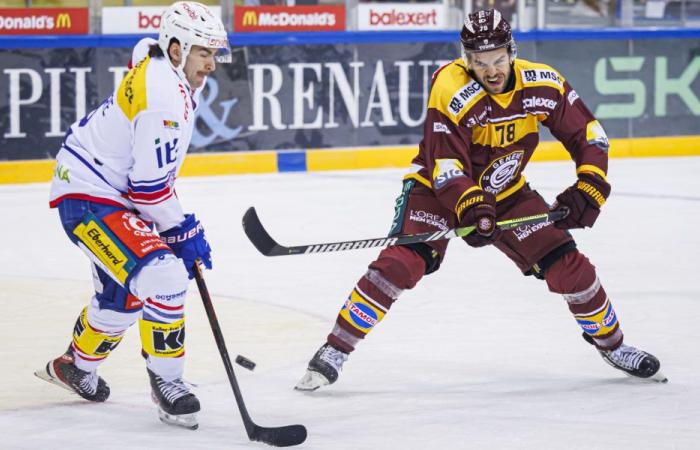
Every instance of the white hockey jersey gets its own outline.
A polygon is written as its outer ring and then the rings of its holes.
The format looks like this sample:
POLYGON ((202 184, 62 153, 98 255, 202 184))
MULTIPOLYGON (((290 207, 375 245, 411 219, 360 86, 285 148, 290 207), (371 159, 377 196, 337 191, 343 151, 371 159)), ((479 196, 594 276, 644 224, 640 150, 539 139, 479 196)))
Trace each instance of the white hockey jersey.
POLYGON ((101 203, 118 204, 137 211, 145 219, 154 222, 160 232, 178 225, 186 218, 174 190, 174 183, 185 157, 192 135, 195 119, 195 111, 200 89, 191 94, 189 87, 176 73, 165 59, 145 57, 129 71, 113 94, 95 110, 69 128, 56 160, 56 168, 51 187, 50 204, 53 208, 65 198, 87 199, 101 203))

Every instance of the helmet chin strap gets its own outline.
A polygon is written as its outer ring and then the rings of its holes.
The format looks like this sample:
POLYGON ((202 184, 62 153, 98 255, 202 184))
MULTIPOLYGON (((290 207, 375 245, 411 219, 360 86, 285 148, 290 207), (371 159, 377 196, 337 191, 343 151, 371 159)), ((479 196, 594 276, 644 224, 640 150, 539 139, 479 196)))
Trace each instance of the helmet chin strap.
POLYGON ((188 89, 191 91, 193 90, 184 72, 185 63, 190 49, 185 50, 182 46, 180 46, 181 54, 181 58, 180 62, 178 66, 175 65, 172 60, 168 51, 167 55, 167 59, 168 63, 188 89))

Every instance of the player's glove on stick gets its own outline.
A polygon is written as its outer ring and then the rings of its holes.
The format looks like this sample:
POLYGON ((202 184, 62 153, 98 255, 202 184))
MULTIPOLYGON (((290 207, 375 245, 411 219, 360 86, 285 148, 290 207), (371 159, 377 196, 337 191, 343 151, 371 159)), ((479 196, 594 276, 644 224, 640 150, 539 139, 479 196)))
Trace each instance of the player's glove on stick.
POLYGON ((556 227, 562 229, 570 229, 577 228, 592 227, 600 213, 600 208, 604 204, 610 193, 612 187, 602 177, 589 173, 580 173, 576 183, 557 196, 554 204, 551 209, 554 211, 564 208, 568 208, 569 212, 564 218, 554 223, 556 227))
POLYGON ((211 253, 211 249, 205 237, 204 230, 200 222, 196 219, 194 214, 185 214, 186 218, 180 225, 160 233, 161 239, 170 247, 177 257, 182 259, 189 274, 189 279, 194 278, 193 267, 197 259, 201 259, 207 269, 212 269, 211 253))
POLYGON ((471 247, 480 247, 491 244, 498 239, 502 231, 496 224, 496 200, 494 194, 480 190, 476 190, 461 198, 457 205, 456 210, 460 223, 460 227, 475 226, 475 230, 471 233, 463 238, 471 247))

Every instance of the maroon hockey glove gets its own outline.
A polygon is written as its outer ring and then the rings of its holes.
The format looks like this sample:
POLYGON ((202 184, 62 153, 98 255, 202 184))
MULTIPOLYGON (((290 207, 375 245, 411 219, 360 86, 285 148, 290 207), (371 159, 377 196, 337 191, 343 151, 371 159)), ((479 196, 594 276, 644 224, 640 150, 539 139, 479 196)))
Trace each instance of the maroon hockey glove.
POLYGON ((611 191, 611 186, 600 176, 588 173, 580 173, 576 183, 557 196, 554 204, 550 210, 559 210, 566 207, 570 212, 564 218, 554 223, 556 227, 562 229, 566 229, 592 227, 596 220, 600 212, 600 208, 605 202, 611 191))
POLYGON ((476 190, 461 198, 456 209, 458 217, 460 221, 460 227, 475 226, 475 230, 471 233, 463 238, 471 247, 480 247, 491 244, 499 238, 501 231, 496 224, 496 212, 495 208, 496 202, 495 196, 491 193, 480 190, 476 190))

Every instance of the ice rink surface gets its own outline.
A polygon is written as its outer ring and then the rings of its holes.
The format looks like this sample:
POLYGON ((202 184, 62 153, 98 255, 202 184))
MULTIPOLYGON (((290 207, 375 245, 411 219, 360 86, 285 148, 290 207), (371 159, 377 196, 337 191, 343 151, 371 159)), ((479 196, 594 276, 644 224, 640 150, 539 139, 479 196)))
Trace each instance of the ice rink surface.
MULTIPOLYGON (((700 291, 697 253, 700 249, 700 158, 665 159, 611 160, 609 174, 614 191, 594 229, 574 232, 580 249, 592 260, 619 316, 628 343, 657 355, 670 382, 666 385, 638 382, 607 366, 592 347, 585 343, 562 298, 547 291, 545 283, 523 275, 495 248, 473 249, 460 241, 453 242, 442 268, 399 299, 385 319, 351 356, 337 384, 307 395, 292 390, 313 353, 324 341, 346 296, 378 251, 374 249, 330 254, 267 258, 259 254, 244 236, 239 220, 247 207, 254 205, 272 236, 287 245, 383 236, 391 224, 394 200, 401 188, 402 170, 257 175, 179 179, 177 192, 186 210, 198 213, 213 248, 214 270, 205 273, 231 357, 241 353, 258 364, 254 372, 234 366, 252 418, 262 426, 304 423, 310 433, 304 449, 697 449, 700 441, 700 291)), ((66 349, 75 319, 90 297, 92 286, 88 261, 63 233, 56 213, 47 207, 48 184, 0 187, 3 239, 0 263, 0 362, 0 449, 223 449, 267 447, 248 441, 194 283, 187 302, 187 379, 195 384, 202 406, 199 431, 177 429, 159 423, 150 393, 136 326, 99 370, 113 391, 106 404, 93 404, 34 377, 32 372, 66 349)), ((573 162, 529 164, 526 177, 549 201, 575 179, 573 162)))

